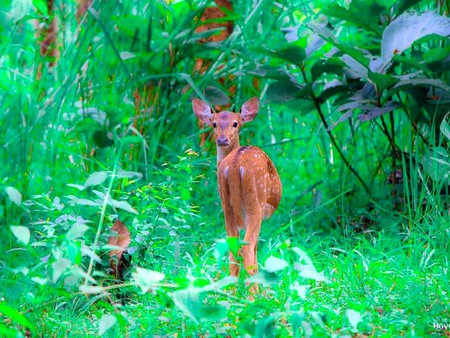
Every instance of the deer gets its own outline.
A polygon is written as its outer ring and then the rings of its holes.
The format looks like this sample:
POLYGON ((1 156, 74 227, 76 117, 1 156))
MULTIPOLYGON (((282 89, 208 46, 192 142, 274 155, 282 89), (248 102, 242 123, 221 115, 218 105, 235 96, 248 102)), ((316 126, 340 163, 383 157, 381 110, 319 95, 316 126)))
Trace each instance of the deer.
MULTIPOLYGON (((282 192, 282 185, 276 168, 267 154, 257 146, 240 146, 239 137, 240 129, 244 124, 253 120, 259 111, 259 100, 256 96, 242 104, 240 112, 235 113, 228 111, 213 113, 211 107, 203 101, 196 98, 192 99, 192 108, 197 118, 200 122, 212 127, 217 151, 217 174, 218 188, 225 220, 227 237, 234 237, 239 239, 240 230, 245 230, 244 243, 239 253, 243 260, 244 268, 250 276, 258 272, 257 253, 258 241, 261 229, 262 220, 270 217, 275 211, 280 203, 282 192)), ((240 272, 240 266, 237 259, 230 250, 229 256, 230 260, 229 271, 231 276, 238 277, 240 272)), ((252 293, 257 292, 257 285, 249 289, 252 293)))

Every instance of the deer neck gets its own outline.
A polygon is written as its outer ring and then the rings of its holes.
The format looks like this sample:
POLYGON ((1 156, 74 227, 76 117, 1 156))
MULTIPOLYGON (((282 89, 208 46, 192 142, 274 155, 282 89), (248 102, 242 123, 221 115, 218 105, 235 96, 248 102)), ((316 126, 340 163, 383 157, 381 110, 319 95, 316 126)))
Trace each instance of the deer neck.
POLYGON ((235 142, 230 143, 230 145, 226 147, 222 146, 216 145, 217 151, 217 166, 218 168, 223 159, 235 149, 239 148, 240 145, 239 140, 238 138, 235 142))

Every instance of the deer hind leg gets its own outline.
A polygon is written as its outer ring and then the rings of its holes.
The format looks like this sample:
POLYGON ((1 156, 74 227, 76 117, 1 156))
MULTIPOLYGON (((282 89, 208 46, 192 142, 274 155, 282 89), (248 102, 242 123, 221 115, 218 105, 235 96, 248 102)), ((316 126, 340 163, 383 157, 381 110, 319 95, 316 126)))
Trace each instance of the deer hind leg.
POLYGON ((261 228, 262 216, 260 212, 254 212, 254 213, 246 215, 246 231, 244 239, 248 244, 244 245, 242 249, 243 257, 244 261, 244 265, 248 273, 251 275, 255 274, 258 270, 257 255, 257 250, 258 240, 261 228))
MULTIPOLYGON (((257 252, 258 240, 261 228, 262 216, 260 212, 255 213, 246 215, 246 231, 244 241, 248 243, 242 247, 242 251, 244 263, 244 266, 249 275, 253 275, 258 272, 257 252)), ((258 284, 253 284, 250 288, 250 293, 258 293, 258 284)))

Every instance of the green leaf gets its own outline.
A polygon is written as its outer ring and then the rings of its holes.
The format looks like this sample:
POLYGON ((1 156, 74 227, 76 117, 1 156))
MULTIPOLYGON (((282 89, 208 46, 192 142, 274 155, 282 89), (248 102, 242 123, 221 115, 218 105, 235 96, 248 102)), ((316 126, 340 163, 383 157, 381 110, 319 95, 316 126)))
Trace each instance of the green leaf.
POLYGON ((450 140, 450 125, 447 120, 447 119, 449 115, 446 115, 442 122, 441 121, 440 130, 445 137, 449 140, 450 140))
POLYGON ((52 265, 51 265, 53 270, 52 281, 54 283, 56 283, 67 268, 71 266, 71 261, 66 258, 62 258, 52 263, 52 265))
POLYGON ((336 3, 332 2, 323 9, 324 14, 355 24, 358 27, 362 27, 381 36, 379 26, 380 14, 385 11, 385 7, 379 5, 376 1, 370 0, 359 0, 357 1, 351 1, 348 9, 347 9, 336 3))
POLYGON ((364 105, 362 113, 357 116, 358 120, 365 122, 386 114, 394 110, 400 106, 400 103, 392 101, 391 101, 383 107, 378 107, 370 105, 364 105))
POLYGON ((382 74, 374 72, 373 72, 369 70, 368 74, 369 78, 376 86, 378 90, 378 95, 380 98, 382 94, 386 88, 390 87, 395 84, 398 80, 391 75, 387 74, 382 74))
POLYGON ((142 173, 133 171, 127 171, 120 169, 119 169, 117 173, 117 178, 122 179, 120 178, 136 179, 140 179, 143 177, 142 173))
POLYGON ((19 333, 18 329, 14 329, 6 326, 2 324, 0 324, 0 336, 7 338, 14 338, 22 336, 19 333))
POLYGON ((264 270, 266 270, 268 272, 275 272, 280 271, 288 267, 288 263, 284 260, 273 256, 271 256, 265 261, 264 270))
POLYGON ((268 337, 268 338, 277 336, 276 332, 275 323, 275 318, 272 316, 268 316, 259 320, 256 325, 255 330, 255 336, 258 337, 268 337))
POLYGON ((98 206, 98 204, 94 201, 93 201, 86 199, 82 199, 76 197, 76 196, 70 195, 64 196, 67 198, 71 201, 72 205, 73 204, 91 206, 98 206))
POLYGON ((99 286, 88 285, 84 285, 84 284, 79 287, 80 292, 87 294, 100 294, 105 292, 103 288, 99 286))
POLYGON ((202 292, 215 291, 219 290, 231 284, 233 284, 237 282, 239 278, 231 276, 227 276, 222 279, 216 282, 203 286, 201 289, 202 292))
POLYGON ((300 271, 299 275, 304 278, 309 279, 311 279, 320 282, 324 282, 328 283, 328 281, 323 275, 323 273, 319 273, 315 268, 314 266, 306 265, 296 268, 300 271))
POLYGON ((205 91, 205 96, 210 104, 214 106, 215 105, 226 105, 229 103, 229 99, 227 95, 227 94, 217 87, 213 86, 206 86, 205 91))
POLYGON ((155 287, 155 284, 160 282, 161 281, 165 278, 165 275, 159 272, 137 267, 135 272, 133 274, 133 278, 135 282, 141 289, 144 293, 151 289, 155 287))
POLYGON ((34 5, 38 11, 42 13, 43 16, 48 16, 48 6, 47 1, 43 0, 32 0, 33 7, 34 5))
POLYGON ((214 256, 217 262, 218 267, 220 268, 222 266, 223 258, 227 256, 229 251, 229 246, 227 242, 227 241, 223 240, 217 240, 216 243, 214 250, 214 256))
POLYGON ((99 324, 98 334, 99 336, 103 336, 105 333, 107 331, 115 324, 117 320, 115 316, 114 315, 106 314, 104 315, 103 315, 99 321, 98 326, 99 324))
POLYGON ((246 279, 246 283, 256 283, 260 284, 264 286, 269 286, 274 284, 280 281, 281 277, 274 273, 265 270, 261 270, 249 278, 246 279))
POLYGON ((67 240, 72 241, 84 235, 84 234, 89 228, 86 224, 78 222, 72 226, 66 235, 67 240))
POLYGON ((22 197, 21 193, 15 188, 10 186, 5 188, 5 191, 8 196, 9 200, 18 206, 20 206, 21 205, 22 197))
MULTIPOLYGON (((0 302, 0 314, 2 314, 2 316, 10 318, 13 323, 18 324, 24 327, 29 329, 33 332, 37 331, 36 330, 35 326, 28 320, 28 318, 19 312, 14 308, 7 305, 4 301, 0 302)), ((0 332, 2 332, 2 328, 0 326, 0 332)))
POLYGON ((381 46, 381 55, 382 63, 386 64, 397 54, 401 53, 412 45, 416 41, 428 35, 436 34, 442 36, 450 36, 450 18, 439 15, 433 12, 426 12, 420 15, 407 13, 403 14, 390 23, 383 32, 381 46))
POLYGON ((229 250, 231 251, 235 258, 239 256, 239 251, 242 245, 246 243, 242 241, 239 238, 235 237, 227 237, 227 242, 229 250))
POLYGON ((270 84, 267 93, 267 98, 270 102, 279 103, 284 103, 287 101, 295 99, 311 99, 313 93, 312 88, 312 84, 308 83, 304 85, 294 84, 293 82, 281 80, 270 84))
MULTIPOLYGON (((12 19, 15 23, 16 22, 31 14, 33 10, 32 7, 32 2, 28 0, 15 0, 11 2, 11 8, 8 13, 8 17, 12 19)), ((40 1, 44 2, 46 1, 42 0, 40 1)))
POLYGON ((106 180, 108 176, 106 171, 99 171, 91 174, 86 181, 84 185, 85 187, 86 188, 90 186, 100 185, 101 184, 106 180))
POLYGON ((191 193, 189 189, 185 188, 180 188, 180 195, 183 201, 189 201, 191 198, 191 193))
POLYGON ((338 59, 333 57, 333 58, 326 60, 327 61, 321 60, 315 62, 311 69, 311 78, 313 82, 317 80, 318 78, 324 74, 331 74, 342 75, 345 64, 344 62, 338 59))
POLYGON ((133 214, 138 214, 138 212, 126 201, 122 201, 116 200, 111 198, 109 201, 109 204, 115 208, 121 209, 133 214))
POLYGON ((421 1, 422 0, 397 0, 394 7, 395 8, 395 12, 397 16, 401 14, 408 9, 421 1))
POLYGON ((120 58, 123 60, 132 59, 130 58, 134 58, 137 56, 134 54, 129 52, 123 51, 124 52, 120 52, 120 58))
POLYGON ((219 305, 214 305, 210 306, 203 304, 203 290, 198 288, 192 287, 182 290, 176 291, 170 294, 175 305, 186 315, 193 320, 197 325, 200 321, 211 320, 220 320, 226 317, 226 312, 224 307, 219 305))
POLYGON ((140 144, 146 141, 145 140, 142 136, 141 136, 136 135, 132 136, 127 136, 120 139, 121 144, 124 146, 126 146, 132 144, 140 144))
POLYGON ((22 226, 11 226, 10 228, 13 234, 17 239, 19 241, 26 245, 28 245, 30 240, 30 231, 28 227, 22 226))
POLYGON ((279 50, 271 50, 267 48, 264 49, 265 52, 273 57, 288 61, 289 62, 301 68, 306 57, 306 53, 304 49, 298 46, 292 45, 291 45, 287 47, 279 50))
POLYGON ((304 326, 305 320, 304 322, 305 316, 305 314, 304 313, 299 311, 300 312, 296 312, 292 313, 291 321, 292 323, 292 329, 293 333, 297 333, 303 326, 305 337, 311 337, 312 335, 312 330, 309 332, 305 330, 305 324, 304 326))
POLYGON ((190 318, 196 323, 199 324, 199 316, 200 318, 199 310, 203 305, 200 300, 198 292, 192 288, 186 288, 188 289, 173 292, 170 295, 173 301, 178 308, 186 315, 190 318))
POLYGON ((317 25, 313 23, 309 23, 308 25, 314 32, 320 36, 325 40, 337 48, 341 51, 349 56, 360 64, 365 68, 369 68, 370 61, 368 57, 370 53, 364 49, 352 47, 352 46, 341 43, 332 33, 328 28, 317 25))
POLYGON ((346 316, 350 323, 353 332, 358 332, 357 326, 362 320, 361 314, 357 311, 351 309, 347 309, 346 312, 346 316))
POLYGON ((343 84, 340 80, 334 80, 326 84, 326 86, 318 98, 320 103, 324 103, 325 102, 330 98, 338 94, 344 93, 345 96, 347 96, 346 94, 348 90, 348 86, 343 84))
POLYGON ((413 79, 407 79, 398 81, 386 94, 387 98, 392 96, 399 91, 412 89, 415 87, 423 87, 427 88, 432 87, 441 89, 446 92, 450 92, 450 86, 449 86, 441 80, 437 79, 419 78, 413 79))

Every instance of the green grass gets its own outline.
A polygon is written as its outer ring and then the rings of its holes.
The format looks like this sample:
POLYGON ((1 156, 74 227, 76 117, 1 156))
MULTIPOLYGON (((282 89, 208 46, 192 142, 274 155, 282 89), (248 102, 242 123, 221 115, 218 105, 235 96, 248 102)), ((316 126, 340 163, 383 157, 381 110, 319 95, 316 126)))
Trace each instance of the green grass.
MULTIPOLYGON (((388 24, 406 9, 385 4, 378 17, 369 28, 350 15, 356 6, 340 11, 323 2, 261 0, 254 8, 248 1, 236 1, 228 18, 234 22, 235 34, 219 45, 198 44, 198 18, 208 1, 102 3, 99 11, 89 13, 76 35, 75 4, 56 7, 55 14, 61 21, 61 57, 56 67, 50 70, 41 56, 30 18, 43 16, 33 8, 10 17, 19 2, 0 5, 0 53, 0 224, 2 237, 0 249, 0 336, 23 337, 29 329, 33 336, 195 336, 420 337, 448 335, 450 322, 448 193, 448 110, 448 41, 435 36, 416 41, 385 73, 350 78, 342 56, 362 57, 354 46, 375 57, 383 51, 380 37, 388 24), (251 96, 259 96, 262 102, 260 115, 242 131, 241 144, 254 144, 264 149, 276 164, 283 184, 283 197, 277 212, 263 224, 258 250, 260 273, 252 279, 259 283, 260 292, 251 300, 245 275, 237 281, 228 278, 228 246, 216 183, 214 145, 199 146, 199 130, 189 103, 194 95, 215 103, 229 96, 236 109, 251 96), (122 280, 115 279, 109 272, 110 228, 120 218, 132 235, 122 280), (338 109, 368 88, 370 109, 357 105, 351 116, 343 122, 344 110, 338 109), (320 46, 312 24, 320 27, 327 19, 332 37, 320 46), (204 75, 192 72, 197 57, 211 59, 211 66, 204 75), (362 122, 376 108, 399 104, 392 112, 362 122), (297 40, 288 43, 282 29, 298 26, 297 40), (388 177, 396 170, 402 170, 403 183, 389 184, 388 177), (44 64, 41 80, 35 79, 39 62, 44 64), (230 83, 236 85, 236 93, 228 91, 230 83), (401 82, 412 75, 414 83, 401 82)), ((409 11, 446 13, 447 4, 417 3, 409 11)))

